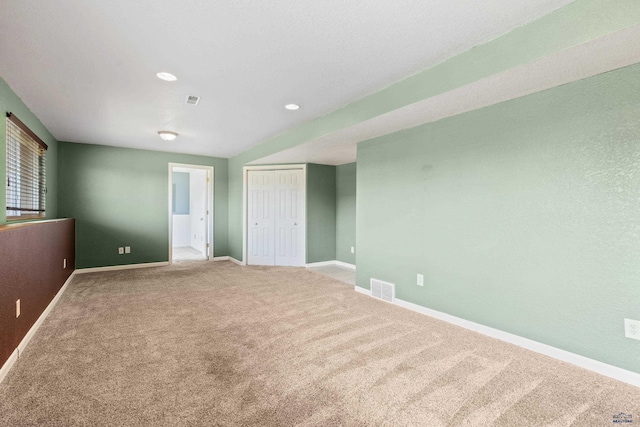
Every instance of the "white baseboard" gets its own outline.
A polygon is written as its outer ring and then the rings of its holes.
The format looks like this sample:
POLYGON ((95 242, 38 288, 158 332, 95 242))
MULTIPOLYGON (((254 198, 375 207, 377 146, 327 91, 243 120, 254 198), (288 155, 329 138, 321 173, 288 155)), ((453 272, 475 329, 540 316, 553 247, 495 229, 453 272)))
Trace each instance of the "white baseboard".
POLYGON ((335 265, 351 269, 355 270, 356 269, 356 265, 340 261, 336 260, 335 263, 335 265))
POLYGON ((313 263, 309 263, 304 266, 308 268, 313 267, 329 266, 334 265, 348 268, 353 269, 357 269, 355 265, 336 260, 330 260, 332 261, 317 262, 313 263))
POLYGON ((225 261, 230 260, 230 257, 228 256, 220 256, 218 257, 213 257, 213 261, 225 261))
POLYGON ((81 274, 97 272, 111 271, 131 269, 146 268, 153 267, 168 266, 170 262, 154 262, 150 263, 133 264, 112 266, 89 268, 78 269, 74 272, 77 274, 81 274))
MULTIPOLYGON (((480 324, 418 305, 410 302, 395 298, 393 304, 464 328, 526 349, 571 364, 640 388, 640 374, 611 365, 573 353, 548 345, 480 324)), ((355 285, 354 291, 370 296, 370 290, 355 285)))
POLYGON ((68 278, 49 304, 30 329, 9 358, 4 364, 0 370, 0 383, 2 382, 17 360, 19 359, 20 355, 25 349, 30 341, 49 314, 55 306, 67 288, 76 273, 75 270, 68 278))
POLYGON ((354 289, 357 292, 364 294, 368 296, 371 296, 371 291, 368 289, 357 286, 355 286, 354 289))
POLYGON ((229 257, 229 260, 234 263, 241 266, 243 266, 246 264, 242 261, 240 261, 232 257, 229 257))
POLYGON ((14 365, 15 363, 18 359, 19 350, 16 348, 13 352, 8 359, 0 369, 0 383, 1 383, 14 365))
POLYGON ((308 268, 313 267, 317 267, 326 266, 335 265, 335 260, 331 261, 329 261, 310 263, 307 264, 304 266, 308 268))

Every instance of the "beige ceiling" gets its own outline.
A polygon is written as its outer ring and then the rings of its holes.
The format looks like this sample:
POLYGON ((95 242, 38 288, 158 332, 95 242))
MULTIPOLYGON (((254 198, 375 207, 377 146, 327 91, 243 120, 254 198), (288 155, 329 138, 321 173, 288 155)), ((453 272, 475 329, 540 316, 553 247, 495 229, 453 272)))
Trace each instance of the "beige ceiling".
POLYGON ((566 5, 572 0, 493 0, 485 3, 472 0, 431 0, 323 1, 277 0, 265 2, 242 0, 226 1, 128 0, 93 1, 79 0, 23 0, 3 3, 0 10, 0 74, 58 140, 230 157, 298 125, 328 113, 406 77, 499 36, 566 5), (175 142, 166 142, 157 137, 157 130, 172 130, 181 134, 175 142), (168 84, 154 77, 159 70, 177 74, 179 81, 168 84), (188 94, 202 97, 198 106, 185 105, 188 94), (303 107, 295 112, 284 110, 283 105, 294 101, 303 107))

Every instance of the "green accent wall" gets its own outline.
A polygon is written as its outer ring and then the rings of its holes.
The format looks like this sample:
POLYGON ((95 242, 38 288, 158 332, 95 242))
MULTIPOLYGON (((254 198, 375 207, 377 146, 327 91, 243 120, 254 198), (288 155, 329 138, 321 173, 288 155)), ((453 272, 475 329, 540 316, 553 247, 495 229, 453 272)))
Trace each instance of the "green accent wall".
POLYGON ((356 162, 336 167, 336 260, 351 264, 356 264, 356 254, 351 252, 351 247, 356 247, 356 162))
POLYGON ((172 177, 173 189, 172 196, 173 214, 182 215, 188 215, 190 212, 190 174, 182 172, 173 172, 172 177))
POLYGON ((227 232, 228 228, 227 215, 227 160, 218 158, 94 145, 60 142, 59 183, 64 190, 59 197, 60 215, 77 218, 76 267, 81 268, 168 261, 169 227, 168 220, 168 162, 214 166, 214 256, 224 256, 228 255, 227 232), (131 246, 131 254, 117 255, 119 246, 131 246))
POLYGON ((307 190, 306 194, 307 202, 307 234, 306 238, 307 252, 307 263, 331 261, 336 259, 336 167, 316 164, 307 164, 307 190))
POLYGON ((268 155, 299 145, 314 138, 329 134, 402 107, 434 96, 498 73, 637 24, 640 20, 640 9, 636 0, 577 0, 569 5, 483 45, 475 47, 440 64, 394 84, 380 91, 349 104, 343 108, 311 121, 275 137, 229 160, 229 252, 234 259, 242 260, 242 167, 247 163, 268 155))
POLYGON ((357 217, 357 286, 368 288, 371 277, 395 283, 398 298, 527 338, 632 371, 640 373, 640 342, 624 338, 623 318, 640 319, 640 196, 640 64, 539 93, 358 144, 357 217), (416 286, 416 273, 424 274, 424 287, 416 286))
POLYGON ((0 186, 0 201, 2 208, 0 211, 0 224, 6 224, 6 113, 12 112, 48 145, 46 157, 46 181, 47 185, 46 208, 46 217, 50 219, 58 217, 58 170, 57 166, 58 158, 58 143, 51 134, 1 77, 0 78, 0 110, 2 113, 0 120, 0 176, 2 177, 4 184, 0 186))

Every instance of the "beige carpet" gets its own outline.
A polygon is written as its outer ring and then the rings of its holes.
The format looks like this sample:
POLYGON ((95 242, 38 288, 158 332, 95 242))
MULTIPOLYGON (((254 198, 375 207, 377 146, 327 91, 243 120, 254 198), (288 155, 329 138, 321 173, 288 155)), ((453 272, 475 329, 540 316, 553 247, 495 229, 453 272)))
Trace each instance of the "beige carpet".
POLYGON ((286 426, 290 425, 489 426, 613 426, 613 416, 623 411, 640 424, 640 389, 355 293, 352 287, 304 269, 241 267, 228 262, 200 263, 158 268, 78 275, 0 388, 0 426, 286 426))

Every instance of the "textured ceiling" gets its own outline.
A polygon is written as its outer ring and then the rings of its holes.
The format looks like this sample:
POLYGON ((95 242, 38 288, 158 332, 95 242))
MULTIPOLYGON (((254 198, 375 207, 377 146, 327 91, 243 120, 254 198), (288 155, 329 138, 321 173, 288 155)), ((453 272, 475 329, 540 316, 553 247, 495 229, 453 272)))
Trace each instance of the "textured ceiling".
POLYGON ((331 165, 339 165, 356 161, 358 142, 439 120, 562 85, 635 64, 640 63, 640 24, 631 27, 507 70, 458 88, 409 105, 333 133, 309 140, 303 144, 254 160, 251 164, 303 163, 310 162, 331 165))
POLYGON ((231 157, 293 127, 323 115, 401 79, 494 38, 565 5, 572 0, 493 0, 485 3, 472 0, 315 1, 285 0, 267 1, 151 0, 91 2, 84 0, 25 0, 3 3, 0 10, 0 74, 58 140, 231 157), (156 132, 161 129, 177 131, 181 136, 174 142, 161 141, 156 132), (177 74, 179 81, 168 84, 154 77, 159 70, 177 74), (202 97, 199 106, 185 105, 188 94, 202 97), (284 103, 299 103, 303 108, 294 112, 283 109, 284 103))

